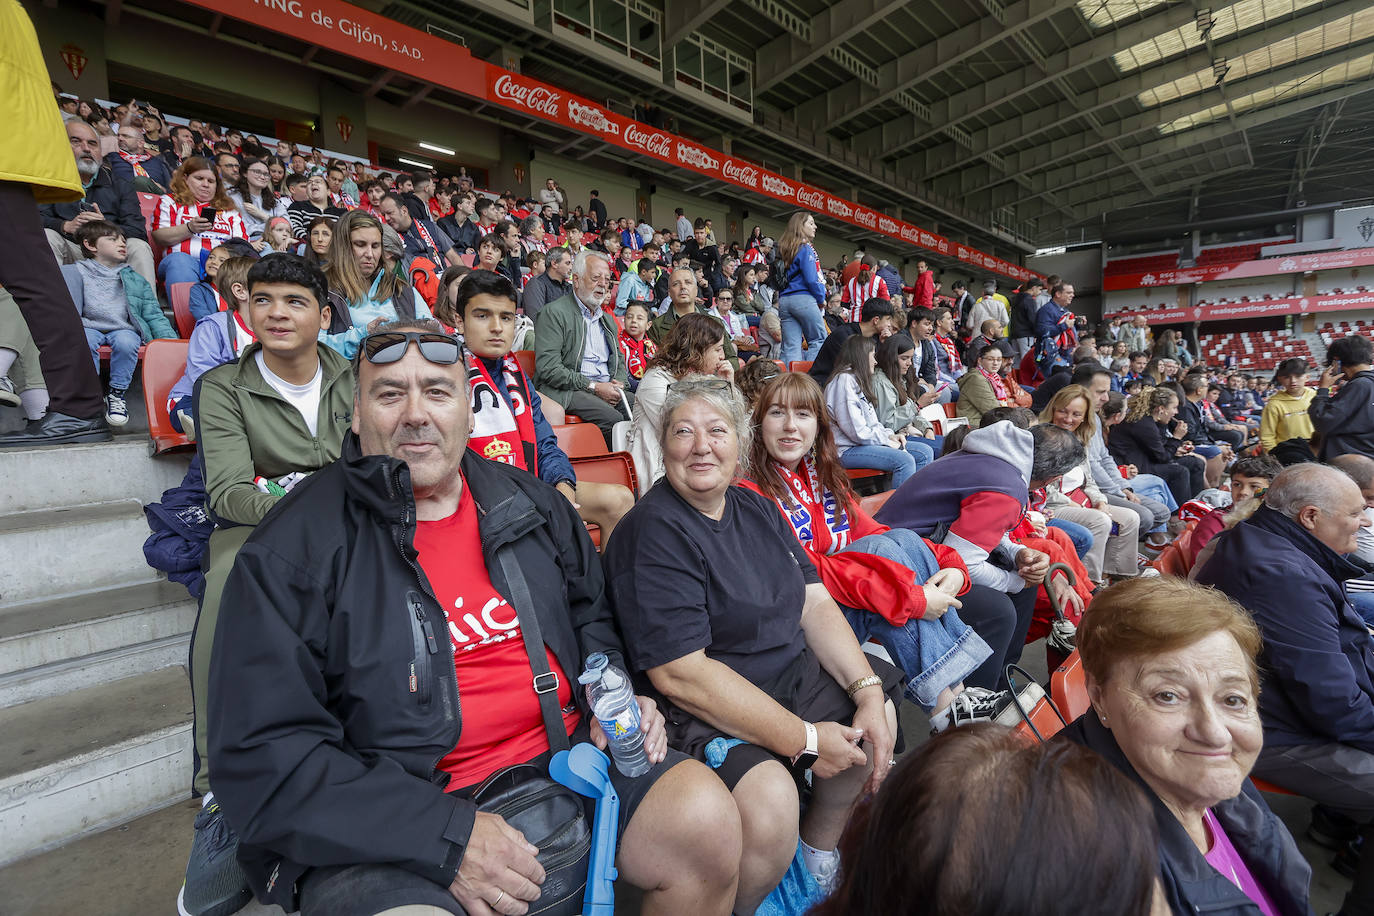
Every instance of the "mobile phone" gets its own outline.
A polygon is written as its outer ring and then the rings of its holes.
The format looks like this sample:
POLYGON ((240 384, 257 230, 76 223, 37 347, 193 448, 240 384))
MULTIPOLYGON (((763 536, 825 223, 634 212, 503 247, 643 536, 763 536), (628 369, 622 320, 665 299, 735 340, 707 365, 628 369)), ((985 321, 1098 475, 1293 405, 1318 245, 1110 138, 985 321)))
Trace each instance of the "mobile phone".
POLYGON ((199 217, 213 223, 217 216, 217 210, 212 207, 203 207, 199 212, 199 217))

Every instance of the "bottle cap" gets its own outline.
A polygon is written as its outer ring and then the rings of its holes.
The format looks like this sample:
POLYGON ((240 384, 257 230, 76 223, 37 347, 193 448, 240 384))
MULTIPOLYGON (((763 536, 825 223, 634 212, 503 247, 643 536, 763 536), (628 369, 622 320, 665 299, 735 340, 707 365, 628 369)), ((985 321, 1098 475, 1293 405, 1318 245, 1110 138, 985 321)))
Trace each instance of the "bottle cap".
POLYGON ((589 685, 600 681, 605 670, 609 663, 605 653, 597 652, 588 656, 585 663, 585 669, 578 677, 579 684, 589 685))

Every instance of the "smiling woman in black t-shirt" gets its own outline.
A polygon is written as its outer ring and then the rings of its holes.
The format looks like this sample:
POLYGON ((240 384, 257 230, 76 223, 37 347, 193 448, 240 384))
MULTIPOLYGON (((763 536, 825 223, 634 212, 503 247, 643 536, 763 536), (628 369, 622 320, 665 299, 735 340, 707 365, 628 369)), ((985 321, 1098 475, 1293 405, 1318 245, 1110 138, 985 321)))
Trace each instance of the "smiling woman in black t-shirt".
POLYGON ((664 696, 670 744, 711 763, 735 796, 745 842, 736 912, 751 912, 781 878, 797 848, 799 805, 795 777, 808 767, 814 776, 814 793, 800 830, 806 862, 824 886, 836 871, 835 845, 859 792, 876 788, 890 767, 896 730, 895 710, 886 693, 899 693, 903 675, 893 667, 869 660, 776 507, 757 493, 733 486, 748 436, 745 408, 733 385, 723 379, 689 377, 671 385, 665 402, 662 437, 665 477, 622 519, 603 559, 631 664, 664 696))

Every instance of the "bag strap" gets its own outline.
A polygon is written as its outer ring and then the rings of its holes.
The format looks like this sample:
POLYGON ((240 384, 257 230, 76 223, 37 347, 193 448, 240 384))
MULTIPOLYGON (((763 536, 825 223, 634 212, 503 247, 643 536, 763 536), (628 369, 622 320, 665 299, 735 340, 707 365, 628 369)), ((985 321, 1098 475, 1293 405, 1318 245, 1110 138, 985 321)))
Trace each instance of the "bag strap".
POLYGON ((558 701, 559 678, 550 668, 537 616, 525 578, 510 547, 506 546, 497 551, 503 573, 519 617, 523 641, 533 674, 533 689, 538 697, 541 713, 551 750, 555 752, 570 749, 570 744, 558 701))

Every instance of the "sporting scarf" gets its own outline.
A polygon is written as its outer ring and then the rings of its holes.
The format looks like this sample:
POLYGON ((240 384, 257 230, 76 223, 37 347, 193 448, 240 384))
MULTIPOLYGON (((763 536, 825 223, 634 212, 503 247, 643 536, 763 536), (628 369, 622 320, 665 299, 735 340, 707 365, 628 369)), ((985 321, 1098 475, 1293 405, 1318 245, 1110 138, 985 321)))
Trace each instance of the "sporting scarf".
POLYGON ((414 226, 418 233, 422 241, 433 254, 433 259, 437 265, 443 253, 439 251, 431 235, 420 220, 414 220, 414 226))
POLYGON ((144 168, 141 163, 149 159, 153 158, 154 154, 139 154, 129 153, 120 149, 116 151, 123 160, 130 164, 136 177, 141 177, 146 178, 150 177, 144 168))
POLYGON ((237 311, 231 313, 233 321, 230 327, 233 337, 231 341, 231 347, 235 357, 239 356, 244 348, 256 339, 255 335, 237 311))
POLYGON ((786 484, 790 498, 775 500, 791 524, 801 545, 822 555, 830 555, 848 546, 852 533, 848 515, 841 516, 836 498, 832 492, 821 487, 812 456, 808 455, 801 461, 805 477, 773 461, 774 468, 786 484))
POLYGON ((988 381, 992 388, 995 398, 1000 402, 1005 402, 1007 398, 1007 389, 1003 380, 999 374, 990 372, 985 369, 979 364, 977 367, 982 376, 988 381))
POLYGON ((508 354, 501 360, 502 374, 501 383, 510 396, 509 404, 491 377, 483 360, 467 351, 468 378, 474 423, 468 446, 488 459, 517 466, 533 474, 538 474, 534 427, 528 387, 523 372, 513 354, 508 354))
POLYGON ((646 336, 641 340, 636 340, 623 330, 619 334, 620 351, 626 360, 628 374, 632 377, 638 379, 642 378, 650 361, 657 355, 657 348, 653 341, 646 336))
POLYGON ((963 365, 954 342, 950 339, 936 334, 935 339, 944 350, 948 357, 951 373, 957 372, 963 365))
POLYGON ((1058 322, 1061 329, 1055 340, 1055 344, 1061 353, 1070 351, 1077 346, 1077 336, 1075 326, 1076 316, 1071 312, 1066 311, 1058 322))

